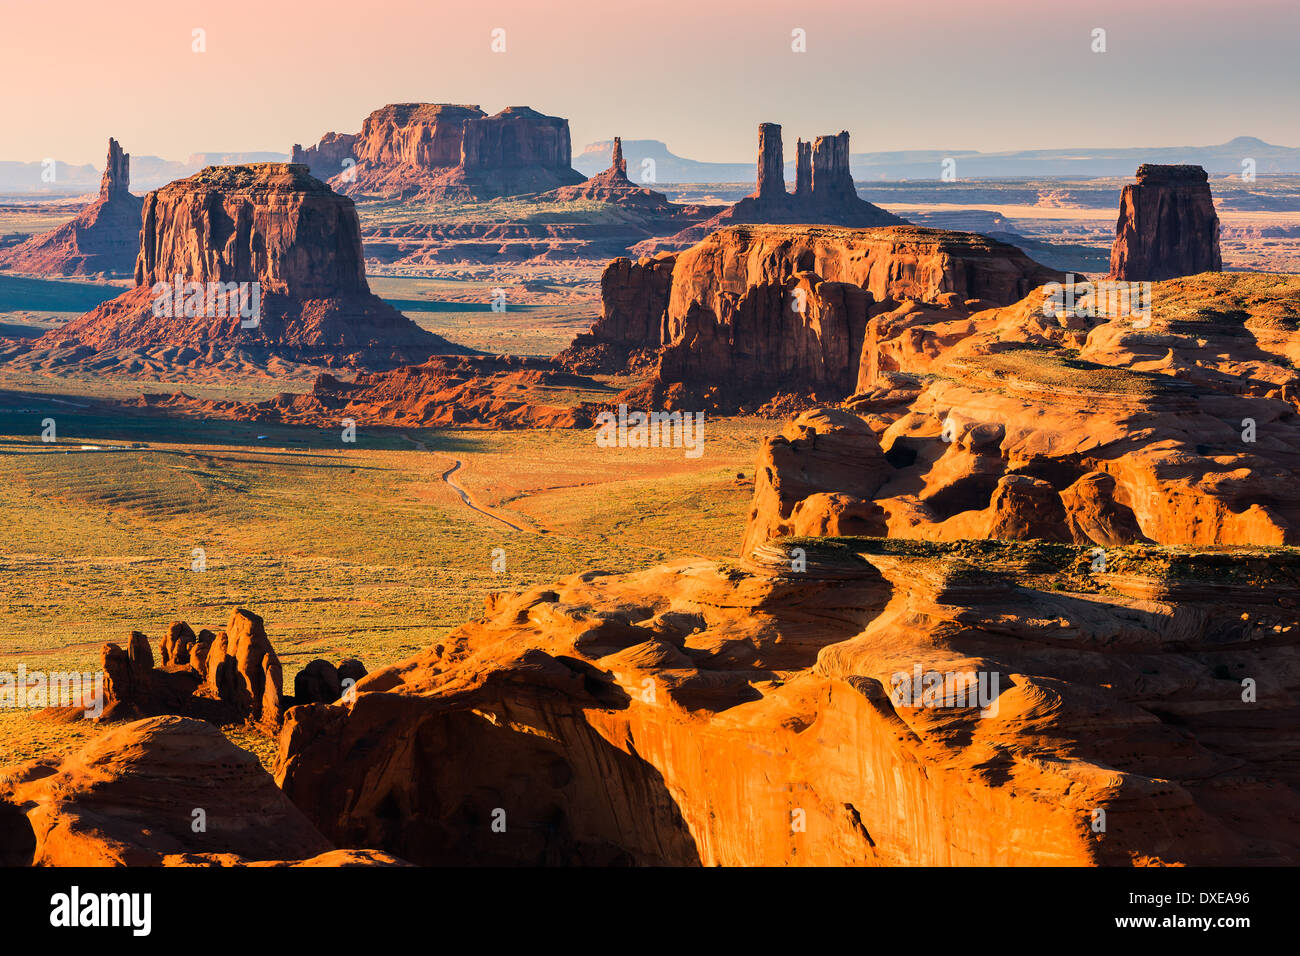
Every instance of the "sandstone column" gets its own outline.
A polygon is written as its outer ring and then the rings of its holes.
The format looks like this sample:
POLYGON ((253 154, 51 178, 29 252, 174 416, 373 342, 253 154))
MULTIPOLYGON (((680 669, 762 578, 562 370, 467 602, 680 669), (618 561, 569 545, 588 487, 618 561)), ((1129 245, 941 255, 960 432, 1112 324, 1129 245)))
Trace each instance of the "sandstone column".
POLYGON ((113 198, 129 193, 129 154, 124 153, 115 139, 110 138, 106 166, 101 182, 100 193, 101 198, 113 198))
POLYGON ((1219 223, 1205 169, 1194 165, 1142 165, 1137 169, 1137 182, 1124 187, 1110 261, 1110 278, 1128 281, 1156 281, 1208 271, 1222 271, 1219 241, 1219 223))
POLYGON ((818 136, 812 145, 811 156, 811 195, 819 201, 835 201, 856 196, 849 165, 849 132, 842 131, 835 136, 818 136))
POLYGON ((780 124, 762 123, 759 127, 759 143, 757 189, 758 198, 776 197, 786 195, 783 168, 783 151, 780 124))
POLYGON ((812 187, 812 142, 804 142, 801 138, 797 140, 796 155, 796 183, 795 196, 806 198, 811 195, 812 187))

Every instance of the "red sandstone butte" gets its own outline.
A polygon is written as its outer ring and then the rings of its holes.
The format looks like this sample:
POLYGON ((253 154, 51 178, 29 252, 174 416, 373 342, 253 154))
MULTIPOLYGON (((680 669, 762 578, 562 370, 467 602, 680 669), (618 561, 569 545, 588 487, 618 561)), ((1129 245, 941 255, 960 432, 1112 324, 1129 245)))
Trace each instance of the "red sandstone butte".
POLYGON ((1036 263, 1015 247, 978 235, 903 226, 874 229, 853 229, 799 225, 735 225, 716 232, 686 251, 633 262, 619 258, 610 263, 602 277, 602 316, 587 335, 579 336, 565 359, 599 347, 622 355, 639 350, 657 351, 661 384, 680 382, 729 389, 786 389, 842 398, 854 392, 869 319, 906 300, 956 306, 960 312, 965 302, 1007 304, 1019 300, 1040 284, 1064 279, 1063 275, 1036 263))
POLYGON ((273 354, 334 364, 389 364, 425 360, 432 354, 465 351, 424 330, 371 293, 366 279, 358 219, 352 200, 337 194, 300 165, 269 163, 210 168, 156 190, 145 198, 134 289, 41 338, 36 344, 93 350, 179 348, 202 354, 214 349, 273 354), (258 283, 261 311, 256 326, 246 327, 243 318, 204 308, 199 315, 156 314, 160 293, 173 288, 178 278, 183 283, 258 283))
POLYGON ((0 252, 0 269, 43 275, 90 275, 94 274, 129 275, 133 270, 139 246, 142 200, 129 192, 129 155, 123 152, 115 139, 109 139, 107 160, 98 198, 71 221, 48 232, 32 237, 18 245, 0 252))
POLYGON ((368 116, 356 136, 328 133, 315 147, 294 146, 293 158, 307 163, 314 172, 328 177, 333 187, 349 195, 394 198, 476 200, 543 191, 582 182, 583 177, 571 167, 571 139, 567 120, 543 114, 526 106, 511 106, 490 117, 475 105, 406 103, 386 105, 368 116), (356 166, 344 165, 351 158, 356 166))
POLYGON ((1110 262, 1110 278, 1131 281, 1156 281, 1223 269, 1219 241, 1219 224, 1205 170, 1195 165, 1144 165, 1137 169, 1137 183, 1124 186, 1110 262))
POLYGON ((905 220, 858 197, 850 171, 848 132, 818 137, 811 143, 798 142, 796 150, 796 189, 793 194, 786 191, 783 174, 782 126, 772 123, 761 123, 759 129, 757 187, 755 192, 707 220, 666 238, 645 241, 633 250, 645 254, 686 248, 698 242, 714 231, 735 224, 818 224, 861 227, 877 227, 906 224, 905 220))

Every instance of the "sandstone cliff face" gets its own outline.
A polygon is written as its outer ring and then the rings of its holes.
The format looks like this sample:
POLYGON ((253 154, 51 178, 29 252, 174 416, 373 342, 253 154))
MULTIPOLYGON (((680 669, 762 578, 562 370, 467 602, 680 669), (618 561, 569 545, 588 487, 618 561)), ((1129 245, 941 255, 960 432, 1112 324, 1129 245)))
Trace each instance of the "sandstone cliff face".
POLYGON ((205 350, 216 347, 267 351, 346 364, 422 360, 433 353, 462 351, 424 331, 370 293, 365 274, 359 227, 354 204, 309 175, 305 167, 288 164, 258 164, 234 167, 212 167, 147 195, 135 272, 137 287, 39 340, 40 344, 103 349, 178 347, 205 350), (182 283, 258 283, 260 312, 255 326, 245 326, 243 316, 207 303, 206 287, 188 316, 174 297, 177 276, 182 283), (171 292, 170 307, 156 307, 161 295, 171 292))
POLYGON ((18 245, 0 252, 0 268, 39 275, 91 275, 95 274, 128 275, 132 272, 139 246, 142 200, 129 192, 129 155, 123 152, 116 140, 110 139, 106 164, 98 199, 69 222, 48 232, 31 238, 18 245))
POLYGON ((1156 285, 1151 319, 1135 328, 1133 317, 1045 315, 1041 290, 1011 307, 963 311, 906 302, 870 321, 851 412, 807 413, 762 445, 756 466, 755 499, 742 548, 746 553, 770 539, 860 520, 876 508, 890 537, 935 540, 989 538, 1063 541, 1101 546, 1149 541, 1170 545, 1280 545, 1300 542, 1300 494, 1289 477, 1300 467, 1300 392, 1291 359, 1297 314, 1291 277, 1233 275, 1156 285), (835 459, 865 457, 889 466, 843 470, 835 459), (1205 301, 1214 301, 1223 313, 1204 309, 1205 301))
POLYGON ((1137 169, 1137 182, 1124 187, 1110 262, 1110 277, 1131 281, 1156 281, 1222 269, 1219 241, 1219 224, 1205 170, 1197 165, 1143 165, 1137 169))
POLYGON ((786 196, 784 176, 784 161, 780 126, 772 123, 761 123, 758 130, 759 139, 757 173, 757 189, 754 195, 761 199, 786 196))
POLYGON ((736 226, 721 230, 685 252, 633 264, 624 258, 612 262, 602 277, 602 318, 592 327, 591 338, 626 349, 661 349, 660 381, 812 390, 836 398, 851 393, 857 383, 868 319, 903 299, 959 305, 967 299, 999 304, 1017 301, 1038 285, 1065 277, 1032 261, 1016 248, 980 236, 907 227, 855 230, 799 226, 736 226))
POLYGON ((682 562, 623 577, 592 572, 489 602, 485 616, 424 653, 366 678, 352 704, 292 709, 282 733, 276 775, 285 792, 333 841, 345 846, 375 846, 418 863, 753 865, 986 865, 1283 864, 1300 860, 1300 781, 1280 745, 1300 675, 1290 664, 1300 620, 1277 597, 1300 582, 1295 553, 1261 560, 1256 579, 1226 583, 1224 556, 1121 549, 1106 574, 1092 574, 1084 549, 983 543, 955 545, 799 539, 800 552, 771 550, 738 567, 682 562), (963 675, 985 675, 987 700, 901 699, 896 674, 945 674, 950 691, 963 675), (1274 689, 1255 703, 1243 702, 1240 677, 1267 674, 1274 689))
POLYGON ((814 140, 808 159, 811 165, 810 184, 809 189, 812 200, 827 203, 841 202, 850 203, 857 197, 850 170, 849 159, 849 135, 847 130, 833 136, 819 136, 814 140))
POLYGON ((369 115, 357 135, 345 139, 331 132, 315 147, 293 153, 327 174, 334 189, 350 195, 430 199, 482 199, 548 190, 581 182, 583 177, 571 168, 571 139, 566 119, 544 115, 525 106, 509 107, 491 117, 474 105, 408 103, 387 105, 369 115), (341 171, 339 167, 345 150, 357 160, 355 168, 341 171))
POLYGON ((291 150, 290 159, 291 164, 306 165, 313 177, 325 181, 345 171, 349 165, 354 165, 357 159, 355 145, 358 136, 351 134, 340 134, 331 132, 322 137, 317 145, 304 148, 299 144, 294 144, 291 150))

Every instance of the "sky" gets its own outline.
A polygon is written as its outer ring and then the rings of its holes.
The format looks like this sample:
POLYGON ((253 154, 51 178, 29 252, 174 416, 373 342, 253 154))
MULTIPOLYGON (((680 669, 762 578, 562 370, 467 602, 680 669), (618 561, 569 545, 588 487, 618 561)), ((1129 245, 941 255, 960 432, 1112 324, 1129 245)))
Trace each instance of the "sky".
POLYGON ((365 115, 388 102, 475 103, 491 113, 513 104, 569 118, 575 154, 588 142, 612 138, 660 139, 676 154, 705 161, 752 162, 757 122, 782 123, 787 141, 849 129, 854 152, 901 149, 1002 151, 1034 148, 1207 145, 1248 134, 1279 145, 1300 146, 1300 0, 1098 0, 914 0, 886 3, 869 0, 657 0, 645 3, 579 0, 119 0, 65 0, 57 4, 0 0, 0 159, 101 164, 109 135, 131 153, 181 160, 198 151, 288 151, 292 143, 313 144, 326 131, 357 132, 365 115), (1105 52, 1092 52, 1096 29, 1105 30, 1105 52), (504 53, 491 49, 497 28, 504 30, 504 53), (205 51, 195 52, 194 30, 202 30, 205 51), (803 31, 805 51, 795 52, 795 30, 803 31))

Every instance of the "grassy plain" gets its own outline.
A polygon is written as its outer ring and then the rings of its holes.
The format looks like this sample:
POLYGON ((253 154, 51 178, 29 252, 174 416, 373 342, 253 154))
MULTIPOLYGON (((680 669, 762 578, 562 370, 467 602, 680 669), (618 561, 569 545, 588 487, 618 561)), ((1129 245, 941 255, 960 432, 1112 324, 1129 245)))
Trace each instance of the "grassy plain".
MULTIPOLYGON (((719 558, 735 552, 751 490, 734 475, 750 472, 756 444, 772 423, 746 419, 708 423, 704 456, 693 460, 672 449, 599 449, 589 431, 440 431, 362 433, 348 446, 333 432, 232 422, 176 421, 146 417, 115 423, 65 407, 58 409, 58 443, 40 443, 37 421, 52 409, 28 398, 0 414, 0 568, 0 669, 95 671, 101 645, 140 629, 156 643, 173 619, 216 629, 241 605, 262 615, 285 668, 286 686, 309 659, 357 656, 372 669, 411 654, 477 615, 488 592, 527 587, 597 566, 614 572, 647 567, 683 550, 719 558), (479 504, 526 530, 519 531, 467 507, 441 476, 459 459, 455 479, 479 504), (506 570, 493 572, 494 548, 505 549, 506 570), (82 451, 82 444, 126 446, 124 450, 82 451), (200 548, 205 570, 192 570, 200 548)), ((84 723, 62 725, 36 720, 26 711, 0 711, 0 764, 38 755, 94 730, 84 723)))

